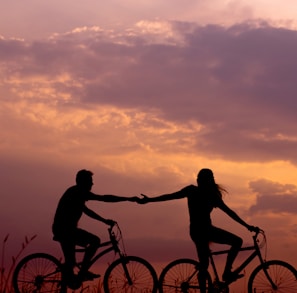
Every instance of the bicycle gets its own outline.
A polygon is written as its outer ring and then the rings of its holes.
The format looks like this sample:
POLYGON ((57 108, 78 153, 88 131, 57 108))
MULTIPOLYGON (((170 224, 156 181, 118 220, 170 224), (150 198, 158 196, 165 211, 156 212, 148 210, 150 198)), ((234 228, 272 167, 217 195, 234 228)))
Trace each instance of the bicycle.
MULTIPOLYGON (((145 293, 156 293, 158 288, 158 278, 154 269, 150 263, 140 257, 134 256, 127 256, 125 252, 121 231, 118 225, 114 224, 108 228, 109 240, 101 243, 96 254, 89 262, 88 269, 99 259, 103 256, 112 251, 119 257, 109 265, 104 274, 103 283, 104 293, 130 293, 134 292, 145 293)), ((12 280, 15 293, 44 293, 67 292, 67 283, 63 275, 63 264, 55 257, 46 253, 34 253, 25 257, 19 262, 14 271, 12 280)), ((79 282, 76 288, 69 289, 77 289, 81 287, 83 283, 79 282)), ((85 250, 80 248, 75 250, 82 252, 85 250)), ((78 271, 81 263, 77 263, 78 271)))
MULTIPOLYGON (((297 272, 295 268, 286 262, 279 260, 271 260, 267 261, 263 258, 260 250, 266 243, 266 239, 264 231, 258 228, 253 237, 253 245, 251 246, 242 247, 240 251, 253 251, 234 272, 239 275, 244 269, 253 259, 258 257, 260 264, 252 272, 248 281, 248 293, 273 293, 297 293, 297 272), (260 241, 260 236, 262 236, 262 241, 260 241)), ((184 259, 178 259, 168 264, 162 271, 159 279, 160 293, 179 293, 177 292, 188 293, 200 292, 200 288, 198 278, 199 266, 199 262, 192 259, 182 258, 184 259)), ((210 266, 213 268, 214 278, 212 279, 208 271, 207 273, 206 284, 208 293, 228 293, 230 284, 237 280, 226 282, 220 280, 216 267, 213 256, 218 255, 227 254, 229 250, 222 250, 220 251, 210 251, 210 266)))

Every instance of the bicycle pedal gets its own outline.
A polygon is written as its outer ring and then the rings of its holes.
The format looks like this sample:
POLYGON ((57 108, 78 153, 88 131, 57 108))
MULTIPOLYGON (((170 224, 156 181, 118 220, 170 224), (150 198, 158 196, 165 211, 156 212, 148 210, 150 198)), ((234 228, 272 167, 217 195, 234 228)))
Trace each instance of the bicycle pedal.
POLYGON ((82 284, 81 281, 77 280, 72 280, 67 282, 67 287, 68 287, 73 290, 76 290, 80 288, 82 284))
POLYGON ((224 292, 229 289, 227 284, 224 282, 220 281, 217 281, 213 282, 212 290, 211 293, 220 293, 224 292))
POLYGON ((214 288, 215 287, 221 288, 226 286, 226 283, 222 281, 214 281, 213 284, 214 288))

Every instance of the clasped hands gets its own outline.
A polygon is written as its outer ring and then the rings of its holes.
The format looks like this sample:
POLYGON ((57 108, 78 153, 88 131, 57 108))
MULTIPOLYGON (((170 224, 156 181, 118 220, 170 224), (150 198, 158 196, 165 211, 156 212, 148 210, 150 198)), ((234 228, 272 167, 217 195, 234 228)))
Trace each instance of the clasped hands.
POLYGON ((143 194, 141 194, 142 197, 141 198, 136 196, 129 199, 131 200, 129 201, 136 202, 139 204, 145 204, 149 202, 150 200, 151 199, 147 196, 143 194))

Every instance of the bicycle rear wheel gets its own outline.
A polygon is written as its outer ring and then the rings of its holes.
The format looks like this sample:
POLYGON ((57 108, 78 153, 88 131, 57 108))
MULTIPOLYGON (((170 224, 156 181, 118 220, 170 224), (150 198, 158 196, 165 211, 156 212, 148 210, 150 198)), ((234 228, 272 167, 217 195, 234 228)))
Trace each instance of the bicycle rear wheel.
POLYGON ((249 279, 248 286, 248 293, 268 292, 289 293, 293 293, 297 292, 297 272, 294 267, 287 263, 282 261, 276 260, 272 260, 265 263, 257 267, 252 273, 249 279), (267 276, 265 272, 269 273, 267 278, 267 276), (269 277, 271 280, 270 282, 269 277))
POLYGON ((142 293, 157 293, 157 288, 158 280, 157 275, 154 269, 149 262, 141 258, 134 256, 129 256, 118 259, 109 266, 105 273, 103 282, 104 288, 104 293, 135 293, 133 292, 142 293))
POLYGON ((64 291, 64 286, 62 286, 62 282, 61 263, 54 257, 48 254, 44 253, 36 253, 27 256, 20 261, 16 267, 13 274, 12 280, 14 289, 16 293, 51 293, 64 291))
MULTIPOLYGON (((161 273, 159 280, 159 289, 160 293, 196 293, 201 292, 198 280, 199 262, 191 259, 179 259, 170 263, 165 267, 161 273)), ((206 287, 206 292, 211 292, 210 287, 212 287, 212 283, 211 278, 209 274, 207 274, 206 287)))

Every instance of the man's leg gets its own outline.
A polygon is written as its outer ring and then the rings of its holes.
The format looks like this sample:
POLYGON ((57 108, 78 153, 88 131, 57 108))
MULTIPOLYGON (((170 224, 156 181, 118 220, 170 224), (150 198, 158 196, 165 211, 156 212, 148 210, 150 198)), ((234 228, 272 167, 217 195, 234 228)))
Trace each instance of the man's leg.
POLYGON ((73 267, 74 269, 75 263, 75 244, 67 239, 60 241, 61 246, 64 256, 65 261, 63 270, 64 269, 63 273, 66 280, 66 282, 73 280, 74 276, 73 267))
MULTIPOLYGON (((95 254, 97 250, 100 245, 100 241, 99 237, 81 229, 77 229, 75 240, 76 240, 76 244, 80 246, 85 247, 86 251, 83 259, 82 264, 80 271, 80 276, 85 276, 88 271, 90 261, 95 254)), ((91 279, 91 275, 93 278, 97 277, 100 275, 96 275, 89 272, 91 279)))

